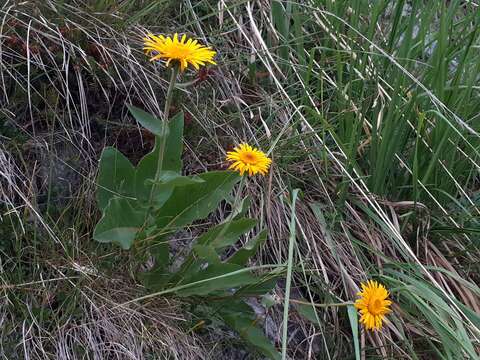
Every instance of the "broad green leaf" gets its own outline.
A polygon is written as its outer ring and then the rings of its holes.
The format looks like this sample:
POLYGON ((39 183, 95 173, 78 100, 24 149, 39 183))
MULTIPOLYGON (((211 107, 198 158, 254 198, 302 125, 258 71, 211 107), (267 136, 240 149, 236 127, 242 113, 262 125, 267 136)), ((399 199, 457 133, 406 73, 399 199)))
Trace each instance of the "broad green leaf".
MULTIPOLYGON (((208 257, 206 252, 200 253, 202 254, 191 252, 187 258, 183 263, 178 271, 172 274, 168 280, 168 284, 170 284, 170 287, 175 287, 185 283, 185 279, 189 279, 197 274, 206 263, 214 264, 217 263, 221 263, 217 254, 216 258, 212 257, 210 261, 205 257, 208 257)), ((203 248, 199 250, 202 252, 203 248)))
POLYGON ((210 281, 206 281, 194 286, 185 288, 177 291, 178 296, 206 295, 215 291, 231 289, 258 282, 258 279, 248 272, 242 272, 232 275, 229 274, 244 268, 234 264, 216 263, 214 264, 209 264, 207 268, 203 270, 197 271, 185 279, 182 283, 184 285, 204 280, 213 279, 210 281))
POLYGON ((198 238, 197 243, 200 245, 209 245, 218 250, 220 250, 237 242, 240 236, 251 230, 257 224, 257 220, 253 219, 241 219, 233 221, 229 221, 212 228, 204 234, 198 238))
POLYGON ((169 132, 167 138, 163 160, 162 165, 162 171, 171 171, 175 172, 180 173, 182 169, 182 162, 181 158, 183 151, 183 139, 184 121, 184 117, 183 112, 179 112, 169 120, 168 124, 169 132))
POLYGON ((276 349, 260 329, 256 326, 257 320, 251 308, 242 301, 230 301, 226 302, 223 302, 221 306, 218 306, 219 310, 219 314, 228 326, 235 330, 242 338, 245 341, 259 352, 270 359, 278 360, 282 358, 276 349))
MULTIPOLYGON (((317 310, 315 308, 312 304, 295 304, 295 307, 299 314, 314 324, 322 326, 321 325, 320 321, 319 323, 319 318, 317 314, 317 310)), ((303 301, 307 303, 309 301, 305 299, 300 299, 303 301)))
POLYGON ((165 231, 182 227, 196 220, 202 219, 206 217, 217 208, 219 204, 232 190, 235 184, 240 180, 240 176, 236 173, 228 171, 219 171, 217 172, 209 172, 198 175, 204 182, 174 188, 173 193, 165 203, 159 210, 156 222, 158 228, 165 231))
POLYGON ((149 250, 151 255, 155 258, 156 264, 161 264, 161 266, 167 266, 169 262, 169 249, 168 236, 162 236, 160 237, 155 239, 155 243, 149 246, 149 250))
POLYGON ((236 264, 241 265, 245 265, 250 257, 252 257, 258 250, 261 245, 266 241, 267 237, 267 232, 268 231, 264 230, 255 237, 251 239, 244 245, 242 249, 238 250, 227 262, 236 264))
POLYGON ((97 192, 97 200, 99 208, 104 211, 108 204, 109 200, 115 196, 123 196, 134 197, 134 178, 135 174, 133 165, 130 162, 123 154, 113 147, 106 147, 103 151, 100 159, 99 168, 99 173, 97 179, 97 183, 98 187, 97 192))
MULTIPOLYGON (((183 130, 184 124, 183 117, 183 113, 178 113, 169 121, 168 126, 169 129, 167 138, 160 136, 156 136, 155 147, 151 152, 142 158, 137 166, 135 174, 135 189, 137 198, 145 200, 149 200, 153 184, 150 182, 155 180, 159 163, 161 162, 161 167, 160 176, 169 172, 173 172, 180 175, 182 167, 181 157, 183 150, 183 130), (162 161, 158 161, 163 141, 166 141, 163 154, 162 161)), ((174 186, 171 183, 166 185, 157 185, 155 191, 155 199, 157 206, 161 206, 171 195, 174 186)))
MULTIPOLYGON (((158 160, 161 138, 157 135, 155 142, 155 146, 152 151, 143 157, 139 162, 135 171, 135 193, 138 199, 145 201, 149 201, 154 179, 157 172, 158 160)), ((172 195, 173 187, 169 186, 165 191, 172 195)), ((169 195, 165 194, 165 200, 168 199, 169 195)), ((157 185, 157 191, 161 192, 160 191, 157 185)))
POLYGON ((170 259, 169 234, 159 234, 156 228, 147 226, 146 229, 137 235, 136 240, 139 243, 146 246, 148 251, 146 254, 151 255, 154 260, 154 267, 148 271, 140 273, 139 276, 145 286, 151 290, 156 291, 163 289, 171 275, 169 271, 170 259))
POLYGON ((148 272, 140 273, 139 276, 144 286, 153 291, 159 291, 163 289, 168 282, 171 275, 168 271, 168 244, 162 244, 156 249, 160 254, 166 253, 167 257, 167 261, 161 261, 162 256, 158 257, 154 255, 156 258, 156 262, 154 267, 150 270, 148 272))
MULTIPOLYGON (((135 189, 136 195, 139 200, 148 201, 150 197, 151 191, 153 184, 151 181, 154 181, 158 164, 158 157, 159 149, 161 144, 162 138, 157 136, 154 149, 149 153, 142 158, 138 164, 135 173, 135 189)), ((173 188, 169 187, 170 196, 173 188)), ((169 196, 166 196, 165 199, 166 200, 169 196)))
POLYGON ((272 307, 277 304, 277 302, 274 297, 270 294, 266 294, 262 296, 261 304, 267 309, 272 307))
POLYGON ((158 180, 159 181, 151 180, 147 180, 147 182, 155 184, 175 186, 181 186, 190 185, 198 183, 202 183, 205 181, 197 176, 183 176, 175 172, 171 171, 162 171, 158 180))
POLYGON ((129 249, 131 246, 138 232, 141 228, 145 219, 145 214, 144 212, 134 208, 129 200, 123 198, 113 197, 109 202, 102 217, 95 228, 93 236, 96 241, 107 243, 115 243, 119 245, 124 249, 129 249))
POLYGON ((245 216, 246 213, 250 207, 251 203, 251 200, 249 196, 245 196, 247 197, 243 198, 235 209, 233 209, 233 219, 236 220, 245 216))
MULTIPOLYGON (((155 243, 149 246, 149 252, 155 260, 155 264, 153 268, 147 272, 142 273, 139 275, 144 285, 152 291, 158 291, 163 289, 171 275, 168 270, 169 262, 169 249, 168 236, 161 236, 155 239, 155 243)), ((137 237, 139 242, 145 238, 137 237)), ((154 234, 149 234, 146 236, 151 236, 154 234)))
POLYGON ((261 278, 258 278, 256 283, 244 286, 235 292, 235 296, 240 297, 256 296, 260 296, 264 295, 272 290, 276 285, 278 278, 279 277, 275 275, 269 274, 261 278))
POLYGON ((200 259, 204 260, 210 264, 220 263, 220 259, 214 247, 206 245, 200 245, 198 244, 193 246, 193 251, 196 257, 200 259))
POLYGON ((155 185, 152 195, 152 199, 153 203, 157 208, 162 206, 168 199, 172 194, 175 187, 190 185, 205 182, 197 176, 182 176, 172 171, 166 171, 161 173, 158 181, 152 180, 150 179, 146 181, 146 188, 151 190, 151 186, 155 185))
MULTIPOLYGON (((150 187, 150 191, 154 191, 152 193, 152 202, 155 207, 158 208, 164 205, 167 200, 169 199, 172 194, 175 187, 175 185, 171 184, 165 184, 157 183, 159 184, 150 183, 149 186, 150 187), (152 190, 153 185, 154 186, 156 187, 152 190)), ((147 198, 150 199, 150 197, 147 198)))
MULTIPOLYGON (((199 250, 204 252, 195 254, 201 258, 206 259, 206 250, 201 247, 206 247, 214 249, 217 260, 218 258, 217 252, 223 248, 236 242, 241 235, 250 230, 256 225, 257 221, 252 219, 239 219, 241 220, 231 221, 214 227, 199 237, 194 248, 201 249, 199 250)), ((198 270, 199 264, 195 262, 194 254, 191 254, 185 261, 180 269, 171 279, 171 283, 176 283, 179 281, 189 273, 195 272, 198 270)), ((214 261, 213 253, 209 261, 211 263, 220 261, 218 260, 214 261)))
POLYGON ((137 121, 145 128, 154 134, 158 136, 163 136, 164 134, 168 134, 168 127, 166 126, 164 127, 163 121, 139 108, 135 107, 136 106, 127 105, 128 109, 137 121))

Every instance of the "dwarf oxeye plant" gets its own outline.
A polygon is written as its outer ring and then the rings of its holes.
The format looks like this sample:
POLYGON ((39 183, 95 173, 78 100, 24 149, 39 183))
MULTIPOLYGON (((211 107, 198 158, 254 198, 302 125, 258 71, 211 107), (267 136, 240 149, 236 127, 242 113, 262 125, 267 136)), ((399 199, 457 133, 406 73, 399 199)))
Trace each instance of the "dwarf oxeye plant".
POLYGON ((144 40, 146 54, 154 61, 165 61, 172 74, 166 100, 163 121, 136 107, 129 106, 129 110, 138 123, 155 135, 155 148, 134 166, 123 154, 113 147, 106 147, 101 156, 97 181, 97 200, 102 216, 94 231, 94 239, 100 242, 117 244, 124 250, 133 250, 140 264, 147 256, 154 259, 155 266, 140 276, 151 293, 135 301, 155 296, 168 294, 186 297, 195 297, 197 304, 203 300, 216 315, 220 317, 265 355, 278 359, 278 353, 256 326, 254 313, 242 299, 248 296, 263 295, 275 285, 276 273, 270 271, 258 277, 251 271, 266 267, 247 268, 246 263, 266 239, 266 231, 262 230, 248 241, 246 245, 227 257, 224 250, 236 243, 242 235, 252 232, 257 225, 257 220, 244 217, 247 201, 241 197, 248 176, 267 174, 271 161, 263 152, 246 144, 241 144, 227 154, 227 161, 231 162, 230 169, 225 171, 211 171, 188 176, 182 175, 183 130, 184 126, 183 113, 179 112, 169 120, 168 113, 177 78, 190 65, 197 69, 207 63, 213 63, 214 51, 185 36, 180 39, 176 33, 172 38, 149 34, 144 40), (169 242, 179 231, 195 222, 206 218, 217 209, 222 201, 231 201, 231 212, 223 222, 207 230, 195 239, 182 258, 181 265, 171 254, 169 242), (238 184, 236 195, 231 195, 238 184))

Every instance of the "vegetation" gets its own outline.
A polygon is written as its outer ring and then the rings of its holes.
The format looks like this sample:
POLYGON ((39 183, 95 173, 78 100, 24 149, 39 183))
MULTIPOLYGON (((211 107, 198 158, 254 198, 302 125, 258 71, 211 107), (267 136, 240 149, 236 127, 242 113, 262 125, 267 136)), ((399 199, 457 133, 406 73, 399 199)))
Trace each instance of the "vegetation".
POLYGON ((0 352, 5 358, 72 359, 82 358, 143 359, 289 358, 296 359, 478 359, 480 351, 480 225, 479 21, 478 5, 470 1, 340 0, 279 1, 50 0, 43 3, 8 1, 0 7, 0 297, 0 352), (201 213, 168 227, 160 221, 149 223, 151 232, 161 230, 161 252, 141 246, 149 231, 112 237, 111 229, 121 224, 140 228, 151 215, 136 219, 106 188, 137 199, 138 190, 123 192, 127 175, 111 177, 117 163, 136 173, 155 155, 162 133, 157 126, 166 113, 174 114, 168 125, 184 127, 172 141, 173 165, 161 178, 150 166, 142 183, 146 214, 161 214, 167 201, 172 214, 203 190, 213 197, 201 213), (187 34, 216 49, 215 65, 184 73, 169 105, 165 106, 170 70, 159 62, 149 62, 143 51, 143 37, 147 34, 187 34), (391 309, 378 332, 364 328, 353 304, 362 284, 374 278, 390 292, 391 309), (243 141, 264 150, 273 161, 267 176, 249 177, 246 183, 227 169, 226 152, 243 141), (218 264, 219 272, 203 271, 199 258, 218 264), (224 175, 223 189, 217 194, 211 184, 224 175), (154 187, 163 189, 152 203, 148 195, 154 187), (109 207, 118 212, 100 227, 109 207))

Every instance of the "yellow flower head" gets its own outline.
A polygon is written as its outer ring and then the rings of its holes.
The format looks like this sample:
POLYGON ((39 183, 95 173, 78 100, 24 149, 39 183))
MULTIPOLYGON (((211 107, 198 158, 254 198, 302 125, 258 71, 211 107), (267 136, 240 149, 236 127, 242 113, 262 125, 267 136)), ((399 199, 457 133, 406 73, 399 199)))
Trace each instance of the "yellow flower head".
POLYGON ((237 171, 242 175, 247 172, 250 177, 258 173, 265 176, 268 172, 271 161, 266 155, 266 154, 256 148, 254 148, 244 142, 238 146, 232 151, 227 152, 226 161, 233 162, 228 168, 237 171))
POLYGON ((206 63, 216 64, 213 60, 213 58, 217 53, 209 47, 204 46, 198 43, 198 41, 193 39, 187 39, 186 35, 183 35, 180 40, 178 35, 176 32, 172 38, 159 35, 148 34, 144 39, 144 50, 146 54, 152 56, 150 61, 162 60, 166 60, 167 67, 171 61, 177 61, 183 73, 190 63, 197 71, 202 66, 206 65, 206 63))
POLYGON ((389 308, 393 301, 387 300, 389 293, 383 285, 373 280, 370 280, 366 283, 361 283, 362 291, 357 294, 361 298, 356 300, 355 307, 359 310, 361 315, 360 322, 363 323, 367 330, 379 330, 382 326, 382 322, 387 314, 391 311, 389 308))

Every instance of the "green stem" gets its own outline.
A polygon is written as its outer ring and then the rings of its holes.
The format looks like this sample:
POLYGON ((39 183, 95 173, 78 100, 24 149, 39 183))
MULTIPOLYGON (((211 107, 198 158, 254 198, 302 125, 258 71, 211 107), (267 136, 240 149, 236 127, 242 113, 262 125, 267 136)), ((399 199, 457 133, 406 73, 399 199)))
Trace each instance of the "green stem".
POLYGON ((114 309, 118 307, 123 307, 129 304, 140 301, 149 299, 155 297, 172 293, 188 288, 199 285, 209 282, 213 282, 216 280, 233 276, 244 273, 251 272, 255 270, 261 270, 269 268, 272 269, 283 267, 285 265, 260 265, 247 268, 244 268, 228 273, 197 281, 190 283, 177 286, 154 293, 150 294, 134 299, 128 301, 122 304, 119 304, 113 307, 114 309))
POLYGON ((177 76, 179 72, 179 66, 174 66, 173 68, 172 66, 172 71, 169 86, 167 92, 164 111, 164 121, 168 121, 169 116, 169 112, 172 99, 173 91, 175 87, 176 81, 177 76))
POLYGON ((195 84, 200 80, 196 79, 191 81, 183 83, 176 83, 175 86, 178 89, 185 89, 195 84))
POLYGON ((243 189, 246 183, 246 175, 245 175, 241 177, 241 180, 235 197, 234 202, 232 206, 232 211, 227 220, 228 221, 232 220, 234 216, 236 208, 237 208, 239 200, 240 200, 243 189))
POLYGON ((339 307, 353 305, 355 304, 352 302, 333 303, 319 304, 299 300, 291 299, 289 301, 290 303, 294 303, 302 305, 308 305, 319 308, 334 307, 339 307))
MULTIPOLYGON (((163 161, 167 138, 166 132, 167 130, 167 125, 169 118, 169 112, 172 100, 176 81, 179 70, 179 66, 174 66, 172 69, 169 86, 167 92, 164 111, 163 116, 160 146, 159 151, 155 176, 155 181, 158 182, 159 181, 163 166, 163 161)), ((158 185, 156 183, 152 185, 149 204, 151 204, 153 200, 153 196, 155 192, 158 185)))

